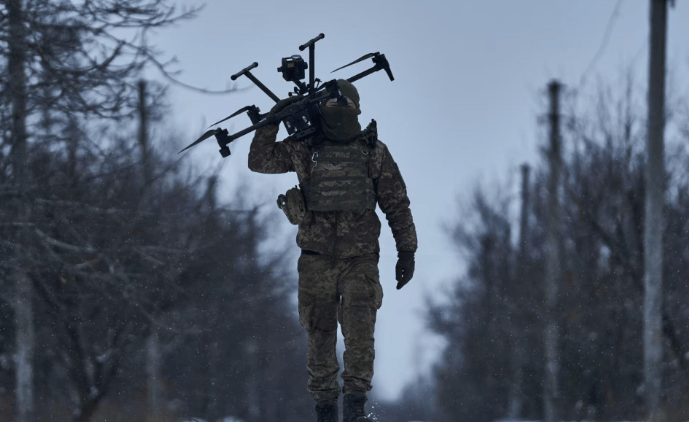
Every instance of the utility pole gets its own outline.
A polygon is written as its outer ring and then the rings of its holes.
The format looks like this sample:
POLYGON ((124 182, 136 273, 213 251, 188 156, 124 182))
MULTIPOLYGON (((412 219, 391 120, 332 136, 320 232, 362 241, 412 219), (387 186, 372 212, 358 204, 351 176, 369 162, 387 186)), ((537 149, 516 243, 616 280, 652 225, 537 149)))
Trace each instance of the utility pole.
MULTIPOLYGON (((508 414, 509 419, 520 419, 523 405, 523 382, 524 366, 526 359, 526 352, 527 342, 525 333, 516 333, 515 340, 512 350, 511 362, 512 366, 512 379, 510 384, 508 414)), ((527 289, 525 277, 525 268, 527 257, 528 227, 529 193, 529 182, 530 166, 524 163, 521 167, 522 175, 521 208, 516 276, 517 289, 527 289)), ((515 313, 511 319, 517 323, 514 329, 525 331, 527 322, 523 315, 524 311, 522 309, 521 314, 515 313)))
POLYGON ((647 144, 648 154, 645 176, 644 276, 644 376, 644 389, 648 416, 651 421, 659 420, 661 416, 662 378, 662 360, 663 356, 662 339, 662 279, 663 257, 662 244, 664 221, 665 184, 664 154, 665 74, 666 46, 667 0, 650 0, 650 35, 647 144))
POLYGON ((557 414, 559 398, 558 378, 560 362, 559 355, 558 295, 561 276, 560 257, 560 214, 559 191, 561 167, 561 144, 559 128, 559 96, 561 84, 554 80, 548 86, 550 101, 550 111, 549 115, 550 129, 550 147, 548 153, 550 168, 550 175, 548 183, 548 196, 546 246, 545 293, 545 328, 544 333, 545 361, 543 401, 544 409, 544 421, 549 422, 557 421, 557 414))

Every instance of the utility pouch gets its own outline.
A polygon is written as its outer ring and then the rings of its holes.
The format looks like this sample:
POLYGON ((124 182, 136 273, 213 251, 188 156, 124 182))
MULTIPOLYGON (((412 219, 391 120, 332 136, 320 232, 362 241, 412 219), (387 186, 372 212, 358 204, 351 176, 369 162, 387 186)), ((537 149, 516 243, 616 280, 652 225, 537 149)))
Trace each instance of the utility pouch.
POLYGON ((306 213, 306 206, 303 194, 299 188, 295 186, 296 187, 290 189, 284 194, 279 195, 277 199, 277 204, 280 209, 282 209, 291 224, 296 225, 300 224, 303 220, 306 213))

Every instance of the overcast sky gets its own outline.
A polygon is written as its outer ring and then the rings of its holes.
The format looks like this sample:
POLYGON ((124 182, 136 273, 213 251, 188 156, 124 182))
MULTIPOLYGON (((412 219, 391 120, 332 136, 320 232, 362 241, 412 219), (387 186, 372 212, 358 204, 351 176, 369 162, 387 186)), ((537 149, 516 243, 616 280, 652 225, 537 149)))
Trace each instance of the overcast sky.
MULTIPOLYGON (((536 120, 543 111, 545 85, 554 77, 570 87, 591 86, 598 77, 614 81, 626 66, 633 65, 642 90, 647 80, 648 0, 548 0, 358 1, 336 2, 312 1, 245 1, 209 0, 197 19, 160 32, 151 39, 166 57, 177 56, 182 82, 209 89, 223 89, 231 84, 230 76, 256 61, 260 66, 251 72, 281 98, 293 89, 276 70, 282 57, 300 54, 308 61, 308 52, 299 53, 298 46, 324 32, 325 38, 316 44, 316 76, 326 81, 333 77, 347 78, 373 65, 370 60, 330 75, 330 71, 372 51, 386 54, 396 81, 391 83, 383 71, 356 82, 361 98, 362 128, 374 117, 378 123, 379 138, 387 144, 404 177, 419 238, 416 273, 410 284, 401 291, 395 290, 394 269, 396 254, 394 240, 382 214, 380 275, 385 295, 376 328, 376 362, 373 394, 385 400, 397 397, 404 385, 429 368, 441 349, 441 343, 426 332, 421 318, 425 295, 441 298, 443 292, 461 273, 463 266, 441 227, 443 222, 457 221, 457 197, 466 197, 476 184, 513 180, 516 193, 520 163, 538 161, 539 130, 536 120)), ((192 141, 204 131, 203 126, 221 119, 244 106, 254 104, 266 112, 274 103, 257 88, 226 96, 202 95, 174 87, 170 89, 175 131, 192 141)), ((276 196, 298 183, 295 174, 265 175, 250 172, 246 167, 250 135, 232 143, 232 154, 220 175, 228 198, 241 182, 253 188, 248 198, 273 210, 276 196)), ((689 63, 689 5, 679 0, 669 16, 668 51, 669 67, 679 75, 686 75, 689 63)), ((210 168, 222 160, 212 139, 190 151, 194 162, 210 168)), ((289 245, 296 275, 296 230, 279 214, 283 234, 276 234, 274 245, 289 245)), ((237 131, 251 124, 247 116, 235 118, 229 127, 237 131)), ((244 76, 236 82, 239 88, 253 85, 244 76)), ((279 139, 287 135, 282 127, 279 139)))

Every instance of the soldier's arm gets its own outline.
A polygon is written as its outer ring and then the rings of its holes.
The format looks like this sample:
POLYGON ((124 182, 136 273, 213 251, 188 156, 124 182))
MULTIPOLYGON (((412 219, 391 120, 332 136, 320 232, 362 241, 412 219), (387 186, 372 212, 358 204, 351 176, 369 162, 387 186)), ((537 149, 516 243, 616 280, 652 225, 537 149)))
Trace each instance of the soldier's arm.
POLYGON ((251 144, 248 159, 248 166, 250 170, 261 173, 285 173, 290 171, 294 171, 294 168, 287 145, 283 142, 275 142, 279 129, 279 125, 269 125, 257 129, 251 144))
POLYGON ((394 237, 398 251, 415 252, 417 248, 417 236, 410 208, 410 201, 407 195, 406 186, 398 167, 386 146, 380 140, 376 148, 380 148, 381 158, 380 172, 374 179, 378 204, 385 215, 394 237))

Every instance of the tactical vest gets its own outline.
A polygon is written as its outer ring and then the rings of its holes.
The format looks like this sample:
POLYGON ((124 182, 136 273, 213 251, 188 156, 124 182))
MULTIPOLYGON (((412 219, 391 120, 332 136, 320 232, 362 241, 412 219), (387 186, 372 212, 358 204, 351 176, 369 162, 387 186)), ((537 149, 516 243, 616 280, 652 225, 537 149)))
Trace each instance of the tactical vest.
POLYGON ((311 178, 305 193, 308 211, 331 211, 375 209, 376 205, 376 199, 375 190, 372 179, 368 177, 368 170, 369 160, 372 153, 372 149, 361 137, 347 144, 340 144, 327 141, 321 143, 313 153, 312 158, 313 165, 311 173, 311 178))

